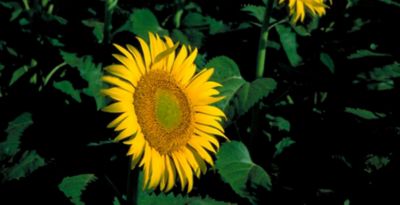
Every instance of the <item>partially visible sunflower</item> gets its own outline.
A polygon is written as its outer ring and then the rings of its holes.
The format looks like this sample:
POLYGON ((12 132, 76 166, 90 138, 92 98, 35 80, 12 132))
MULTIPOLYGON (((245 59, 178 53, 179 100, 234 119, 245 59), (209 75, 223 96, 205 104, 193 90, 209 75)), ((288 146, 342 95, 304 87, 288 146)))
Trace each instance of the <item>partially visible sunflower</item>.
POLYGON ((213 68, 203 70, 195 75, 196 67, 194 63, 198 50, 181 45, 179 52, 174 51, 179 47, 168 37, 161 38, 149 32, 149 45, 142 39, 138 37, 142 52, 129 44, 125 48, 118 45, 113 45, 122 53, 112 55, 121 63, 111 65, 105 68, 109 75, 104 76, 103 80, 113 86, 101 92, 117 101, 103 109, 102 111, 120 114, 107 126, 120 132, 115 140, 131 145, 127 155, 131 155, 132 169, 138 164, 143 167, 144 177, 144 188, 153 189, 158 187, 163 191, 170 191, 173 187, 178 177, 183 190, 186 186, 189 193, 193 189, 194 174, 198 179, 201 173, 205 173, 207 169, 206 163, 213 165, 213 156, 219 148, 219 142, 215 136, 226 138, 224 130, 220 123, 225 114, 218 108, 210 105, 223 99, 215 88, 222 85, 208 80, 214 72, 213 68))
POLYGON ((279 0, 279 4, 288 4, 290 16, 291 14, 293 18, 293 22, 295 23, 300 19, 301 22, 303 22, 307 13, 312 15, 313 16, 323 16, 326 12, 327 5, 325 4, 325 0, 279 0))

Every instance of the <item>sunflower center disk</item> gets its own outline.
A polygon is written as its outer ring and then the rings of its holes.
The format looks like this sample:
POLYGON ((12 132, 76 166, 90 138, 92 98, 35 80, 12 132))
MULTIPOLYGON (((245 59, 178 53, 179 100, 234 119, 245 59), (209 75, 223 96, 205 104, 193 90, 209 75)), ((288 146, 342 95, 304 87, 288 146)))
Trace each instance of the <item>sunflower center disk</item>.
POLYGON ((134 96, 134 105, 139 125, 143 132, 145 138, 153 148, 154 148, 162 154, 167 154, 177 149, 182 146, 186 145, 193 131, 193 114, 188 99, 186 95, 170 73, 160 70, 153 70, 142 77, 137 86, 134 96))
POLYGON ((160 125, 164 127, 166 131, 172 131, 177 128, 180 124, 182 120, 182 112, 179 104, 179 100, 171 91, 164 89, 159 89, 156 91, 155 110, 156 118, 160 124, 160 125))

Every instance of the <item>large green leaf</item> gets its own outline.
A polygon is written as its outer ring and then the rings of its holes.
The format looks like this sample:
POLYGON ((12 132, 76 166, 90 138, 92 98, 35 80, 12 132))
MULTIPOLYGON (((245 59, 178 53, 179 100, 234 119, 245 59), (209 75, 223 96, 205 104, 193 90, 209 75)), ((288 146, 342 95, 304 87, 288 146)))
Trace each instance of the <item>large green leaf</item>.
POLYGON ((275 90, 276 86, 276 81, 270 78, 260 78, 250 83, 248 82, 244 83, 237 93, 237 94, 234 99, 234 104, 236 111, 238 115, 242 115, 246 113, 248 111, 260 100, 264 97, 268 96, 271 92, 275 90))
POLYGON ((70 96, 75 100, 78 102, 81 102, 80 93, 80 91, 75 89, 70 81, 65 80, 58 82, 54 82, 53 85, 55 88, 70 96))
POLYGON ((270 177, 266 171, 261 167, 253 162, 248 151, 246 147, 242 142, 235 141, 225 143, 221 146, 220 150, 217 155, 216 167, 223 180, 230 185, 235 192, 242 197, 248 198, 253 204, 256 203, 256 197, 253 192, 249 191, 250 188, 261 188, 267 190, 271 190, 271 181, 270 177))
POLYGON ((26 128, 33 124, 32 117, 31 113, 26 112, 24 113, 23 113, 13 120, 14 121, 9 122, 7 129, 6 128, 7 137, 5 141, 0 143, 0 161, 6 158, 14 156, 18 151, 19 149, 20 142, 20 138, 26 128))
POLYGON ((81 77, 88 82, 88 87, 83 89, 83 93, 94 98, 96 103, 97 109, 99 109, 105 106, 105 98, 100 92, 103 87, 103 82, 100 80, 103 75, 102 68, 102 64, 94 64, 91 56, 76 57, 78 56, 73 53, 68 53, 61 50, 61 55, 66 63, 72 67, 78 68, 81 77))
POLYGON ((168 31, 162 28, 159 23, 156 16, 148 9, 135 9, 129 17, 128 21, 115 32, 127 31, 131 32, 147 40, 148 40, 148 32, 159 33, 157 34, 163 35, 168 34, 168 31))
POLYGON ((23 177, 25 177, 46 164, 45 160, 34 151, 25 151, 21 158, 20 158, 19 162, 10 167, 5 168, 3 167, 2 169, 3 181, 8 181, 12 180, 17 179, 17 180, 23 177))
POLYGON ((298 53, 297 51, 298 45, 296 38, 296 33, 293 32, 291 27, 286 25, 285 25, 280 24, 275 26, 280 38, 282 45, 291 65, 295 67, 301 64, 302 62, 302 58, 298 53))
POLYGON ((63 192, 71 201, 73 204, 78 205, 84 205, 84 202, 81 201, 81 197, 82 193, 86 188, 88 184, 96 180, 98 178, 93 174, 83 174, 74 176, 67 177, 66 176, 58 186, 59 190, 63 192))
MULTIPOLYGON (((205 66, 207 68, 214 68, 215 70, 211 80, 221 83, 223 86, 219 90, 222 96, 226 97, 221 101, 216 104, 216 106, 227 112, 228 106, 230 102, 240 88, 246 81, 242 77, 240 73, 239 67, 237 65, 233 60, 228 57, 224 56, 219 56, 210 60, 205 66)), ((228 113, 228 117, 232 117, 228 113)))

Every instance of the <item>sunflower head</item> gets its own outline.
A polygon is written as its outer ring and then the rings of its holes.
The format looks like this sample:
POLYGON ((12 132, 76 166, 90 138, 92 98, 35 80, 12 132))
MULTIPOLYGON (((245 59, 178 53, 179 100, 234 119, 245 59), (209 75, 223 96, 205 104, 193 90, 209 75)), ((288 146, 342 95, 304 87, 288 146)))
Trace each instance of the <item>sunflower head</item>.
POLYGON ((293 24, 294 23, 296 23, 299 19, 302 23, 304 21, 306 14, 310 14, 312 16, 323 16, 326 12, 327 5, 325 4, 325 0, 279 0, 279 4, 287 4, 289 9, 289 12, 292 17, 293 24))
POLYGON ((223 98, 216 89, 220 84, 209 80, 214 71, 212 68, 203 70, 196 74, 196 66, 194 62, 197 55, 197 50, 183 45, 177 50, 179 46, 168 37, 161 38, 149 32, 149 43, 138 37, 141 51, 130 45, 122 46, 114 45, 121 53, 112 55, 120 62, 104 68, 109 73, 102 78, 112 86, 101 91, 106 95, 116 101, 102 109, 106 112, 116 113, 119 115, 107 126, 120 133, 114 140, 121 141, 130 146, 128 153, 132 161, 132 168, 138 166, 143 167, 144 177, 144 188, 154 189, 158 187, 163 191, 168 191, 173 188, 178 177, 183 191, 186 186, 188 193, 193 187, 193 176, 199 178, 201 173, 205 173, 207 169, 207 164, 213 166, 213 156, 219 148, 219 142, 216 137, 222 137, 226 139, 223 128, 220 123, 225 115, 220 109, 212 105, 223 98))

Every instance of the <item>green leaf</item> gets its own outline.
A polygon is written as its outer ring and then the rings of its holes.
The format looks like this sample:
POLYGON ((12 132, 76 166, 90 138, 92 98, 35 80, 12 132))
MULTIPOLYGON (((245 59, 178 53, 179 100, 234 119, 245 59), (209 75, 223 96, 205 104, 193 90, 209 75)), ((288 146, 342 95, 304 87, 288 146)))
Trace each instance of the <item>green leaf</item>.
POLYGON ((391 6, 395 6, 399 8, 400 8, 400 3, 392 0, 379 0, 380 2, 385 3, 391 6))
MULTIPOLYGON (((167 194, 160 192, 162 193, 157 194, 150 190, 146 190, 140 189, 138 190, 137 203, 139 205, 167 205, 171 204, 178 205, 219 205, 230 204, 232 203, 228 203, 214 200, 206 195, 205 197, 184 195, 178 194, 176 195, 172 193, 167 194)), ((143 184, 143 172, 140 172, 137 183, 139 185, 143 184)))
POLYGON ((147 193, 143 191, 139 193, 138 205, 168 205, 172 204, 177 205, 221 205, 231 204, 225 202, 217 201, 207 196, 205 198, 198 196, 183 196, 179 194, 177 195, 172 194, 174 193, 167 194, 161 193, 157 195, 158 194, 152 193, 147 193))
POLYGON ((224 80, 233 76, 241 77, 240 71, 238 66, 233 60, 226 56, 217 56, 219 57, 215 57, 208 62, 205 66, 207 68, 214 68, 214 73, 211 78, 210 80, 220 82, 224 80))
POLYGON ((295 143, 296 142, 289 137, 286 137, 284 138, 275 145, 276 150, 274 154, 274 158, 275 157, 281 154, 284 150, 285 149, 295 143))
POLYGON ((214 35, 220 33, 226 32, 230 30, 230 27, 227 25, 222 22, 224 21, 214 19, 214 18, 207 16, 206 19, 209 25, 209 33, 210 35, 214 35))
POLYGON ((227 113, 228 105, 235 95, 240 88, 246 81, 242 77, 240 73, 239 67, 237 65, 233 60, 228 57, 224 56, 219 56, 210 60, 205 66, 205 68, 214 68, 214 73, 210 80, 218 82, 223 85, 219 90, 222 96, 226 97, 215 105, 219 107, 219 108, 225 111, 229 117, 233 117, 233 113, 231 116, 227 113))
POLYGON ((182 23, 185 27, 197 27, 206 26, 208 24, 207 20, 202 14, 195 12, 190 12, 183 18, 182 23))
POLYGON ((81 102, 80 93, 80 91, 75 89, 70 81, 65 80, 58 82, 54 82, 53 85, 55 88, 70 96, 75 100, 78 102, 81 102))
POLYGON ((185 34, 189 40, 190 44, 191 45, 195 47, 201 47, 203 43, 203 41, 205 37, 205 35, 197 29, 186 29, 184 30, 185 34))
POLYGON ((368 158, 365 162, 365 166, 364 171, 368 172, 366 173, 371 173, 374 171, 380 170, 381 169, 389 164, 391 160, 390 159, 390 158, 386 156, 368 155, 367 158, 368 158))
POLYGON ((270 78, 260 78, 250 83, 248 82, 244 83, 237 93, 237 94, 234 100, 234 104, 238 115, 242 115, 246 113, 248 111, 259 101, 263 98, 267 96, 273 91, 275 90, 276 86, 276 82, 274 79, 270 78))
POLYGON ((174 40, 174 42, 180 42, 181 44, 188 45, 190 44, 190 42, 187 36, 181 31, 177 29, 173 29, 171 36, 172 40, 174 40))
POLYGON ((93 29, 93 31, 92 32, 95 37, 97 41, 97 43, 102 43, 104 36, 104 23, 96 20, 94 19, 88 19, 86 20, 82 20, 82 23, 87 26, 93 29))
POLYGON ((241 10, 248 13, 250 15, 256 18, 258 22, 258 23, 262 24, 263 20, 264 22, 265 11, 265 7, 263 6, 247 5, 248 6, 244 6, 241 10))
POLYGON ((276 29, 279 35, 282 45, 291 65, 295 67, 301 64, 302 62, 302 58, 298 53, 297 51, 298 45, 296 38, 296 33, 293 32, 291 27, 284 25, 280 24, 275 26, 276 29))
POLYGON ((334 62, 330 56, 329 54, 322 52, 320 54, 320 59, 323 64, 328 68, 331 73, 334 73, 335 71, 335 67, 334 62))
POLYGON ((6 140, 0 143, 0 161, 6 158, 14 156, 18 151, 19 149, 20 142, 20 138, 25 130, 26 129, 31 125, 33 124, 32 117, 31 113, 25 112, 20 115, 12 121, 8 123, 8 126, 6 130, 7 136, 6 140))
POLYGON ((235 141, 225 143, 221 146, 220 150, 217 155, 216 166, 217 170, 221 176, 224 182, 228 183, 232 188, 239 196, 244 197, 250 200, 253 204, 256 203, 256 196, 254 196, 254 192, 249 191, 250 188, 261 188, 265 190, 271 190, 271 181, 270 177, 264 169, 256 164, 252 162, 250 155, 246 147, 242 142, 235 141))
POLYGON ((34 59, 32 59, 30 65, 25 65, 21 67, 14 71, 11 79, 9 83, 9 86, 13 85, 18 79, 19 79, 32 68, 36 66, 37 65, 37 61, 34 59))
POLYGON ((103 84, 101 78, 103 75, 102 68, 102 64, 94 64, 91 56, 84 56, 80 58, 76 56, 76 54, 60 51, 61 55, 66 63, 73 67, 78 68, 81 77, 88 82, 88 87, 83 89, 83 93, 94 98, 96 103, 97 110, 98 110, 105 106, 105 97, 101 93, 101 89, 103 88, 103 84))
POLYGON ((120 203, 117 197, 114 197, 113 205, 120 205, 120 203))
POLYGON ((73 204, 78 205, 83 205, 85 204, 81 201, 81 197, 82 193, 86 188, 88 184, 96 180, 97 179, 95 175, 93 174, 83 174, 74 176, 67 177, 66 176, 58 186, 59 190, 63 192, 65 196, 69 198, 73 204))
POLYGON ((395 82, 395 78, 399 78, 400 76, 400 64, 396 62, 394 62, 394 63, 386 65, 382 67, 379 67, 375 68, 371 71, 361 73, 357 75, 358 79, 353 82, 356 83, 360 83, 358 82, 363 81, 366 83, 369 90, 376 90, 380 91, 385 90, 389 90, 394 89, 395 85, 394 80, 395 82))
POLYGON ((284 131, 289 132, 290 130, 290 122, 284 118, 282 117, 275 117, 271 115, 267 114, 266 117, 269 121, 270 126, 275 127, 277 127, 280 131, 284 131))
POLYGON ((363 119, 370 120, 378 119, 386 117, 387 116, 383 113, 379 113, 370 111, 365 109, 357 108, 346 107, 345 110, 345 112, 350 113, 354 115, 363 119))
POLYGON ((384 57, 391 56, 391 54, 383 53, 379 53, 364 49, 360 50, 357 50, 356 53, 353 53, 348 56, 347 55, 347 59, 356 59, 368 57, 384 57))
POLYGON ((158 21, 155 15, 148 9, 135 9, 130 16, 127 22, 116 31, 116 33, 123 31, 128 31, 134 33, 134 34, 139 36, 146 40, 148 40, 148 33, 151 32, 160 34, 162 36, 168 34, 168 31, 164 29, 160 26, 158 21))
POLYGON ((15 180, 19 180, 19 179, 27 176, 39 168, 45 165, 46 164, 44 159, 35 152, 37 151, 25 151, 18 163, 17 163, 10 167, 6 168, 1 171, 3 176, 3 182, 6 181, 15 180))

